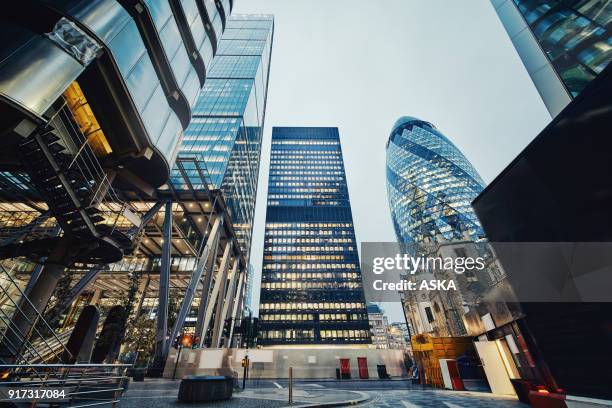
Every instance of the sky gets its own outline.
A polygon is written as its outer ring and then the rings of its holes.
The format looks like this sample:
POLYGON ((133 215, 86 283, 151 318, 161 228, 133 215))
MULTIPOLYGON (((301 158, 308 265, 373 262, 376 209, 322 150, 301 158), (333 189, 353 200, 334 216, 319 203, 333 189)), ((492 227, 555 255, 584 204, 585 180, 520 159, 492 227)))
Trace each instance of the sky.
MULTIPOLYGON (((275 28, 251 259, 255 271, 253 305, 258 305, 261 272, 271 134, 273 126, 333 126, 339 128, 357 240, 361 242, 396 242, 389 212, 385 180, 385 145, 393 124, 400 116, 409 115, 431 122, 463 152, 487 183, 493 180, 510 162, 550 121, 550 117, 497 16, 489 0, 236 0, 234 13, 254 13, 275 14, 275 28)), ((404 320, 399 304, 381 304, 392 322, 404 320)))

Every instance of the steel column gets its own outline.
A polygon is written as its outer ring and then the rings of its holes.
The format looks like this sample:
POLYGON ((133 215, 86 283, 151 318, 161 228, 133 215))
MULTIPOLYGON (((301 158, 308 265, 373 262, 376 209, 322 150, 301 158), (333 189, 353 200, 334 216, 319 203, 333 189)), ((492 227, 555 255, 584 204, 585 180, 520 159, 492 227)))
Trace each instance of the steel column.
MULTIPOLYGON (((221 238, 221 230, 217 236, 216 242, 212 242, 211 247, 212 250, 208 259, 208 263, 206 265, 206 270, 203 276, 200 300, 198 307, 198 315, 196 323, 195 333, 197 337, 202 331, 202 328, 204 324, 206 310, 208 306, 212 280, 215 270, 215 266, 217 261, 219 242, 221 238)), ((223 226, 224 221, 222 215, 217 216, 221 219, 221 226, 223 226)))
POLYGON ((233 266, 229 276, 229 285, 226 278, 221 291, 218 296, 216 317, 215 318, 215 328, 213 334, 212 347, 216 348, 220 347, 225 321, 227 317, 228 307, 232 299, 233 301, 235 283, 238 271, 239 261, 237 257, 233 262, 233 266))
POLYGON ((240 273, 240 277, 239 279, 235 297, 233 302, 231 314, 232 322, 229 334, 224 343, 231 347, 231 342, 233 335, 234 327, 235 323, 238 319, 239 306, 242 300, 245 281, 246 270, 244 270, 240 273))
POLYGON ((154 367, 162 372, 165 362, 165 356, 169 347, 167 328, 170 276, 171 258, 172 226, 172 201, 168 200, 165 205, 165 212, 163 228, 163 241, 161 259, 159 282, 159 289, 157 313, 155 357, 154 367))
POLYGON ((134 311, 134 315, 136 319, 139 315, 143 305, 146 294, 150 281, 150 276, 146 276, 140 283, 137 293, 138 298, 138 302, 135 310, 134 311))
POLYGON ((203 323, 200 331, 195 334, 200 336, 200 347, 203 347, 205 337, 211 321, 213 312, 216 306, 216 300, 222 285, 227 278, 227 274, 232 244, 231 242, 226 242, 222 260, 216 276, 215 283, 209 302, 208 302, 205 310, 203 323))
MULTIPOLYGON (((217 217, 209 235, 205 246, 191 275, 189 283, 186 289, 182 303, 170 337, 173 341, 179 333, 190 310, 196 290, 202 276, 206 274, 210 275, 214 265, 209 259, 211 256, 215 257, 222 223, 222 217, 217 217)), ((207 292, 205 293, 203 288, 202 293, 202 297, 207 297, 207 292)))

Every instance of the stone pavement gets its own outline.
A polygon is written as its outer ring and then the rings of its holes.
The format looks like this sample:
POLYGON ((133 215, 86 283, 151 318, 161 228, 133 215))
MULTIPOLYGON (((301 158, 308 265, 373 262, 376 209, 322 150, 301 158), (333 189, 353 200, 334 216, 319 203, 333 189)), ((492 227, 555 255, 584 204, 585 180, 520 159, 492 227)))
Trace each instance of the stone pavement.
POLYGON ((420 388, 422 389, 400 390, 370 390, 366 391, 370 398, 367 402, 354 406, 365 408, 458 408, 529 408, 528 406, 521 403, 515 398, 500 396, 488 393, 464 391, 466 392, 420 388))
POLYGON ((294 404, 288 405, 288 389, 279 385, 268 388, 251 387, 241 392, 235 392, 232 400, 202 404, 186 404, 178 402, 177 397, 180 381, 174 381, 163 379, 147 379, 143 382, 131 382, 128 389, 124 394, 119 405, 123 408, 149 407, 154 408, 206 407, 221 408, 263 408, 290 407, 324 406, 331 403, 351 402, 356 403, 367 399, 366 395, 357 391, 329 389, 317 384, 300 384, 299 388, 294 389, 294 404))
POLYGON ((266 380, 248 381, 246 391, 234 392, 234 397, 228 401, 204 404, 184 404, 178 402, 177 397, 180 380, 146 379, 145 382, 131 382, 119 405, 120 408, 140 408, 144 407, 159 408, 207 407, 216 408, 272 408, 283 407, 302 408, 332 404, 336 406, 344 406, 352 402, 351 406, 366 408, 515 408, 529 408, 516 399, 483 392, 466 391, 462 392, 436 389, 411 384, 405 381, 338 381, 332 382, 296 381, 294 391, 294 404, 288 405, 287 380, 266 380))

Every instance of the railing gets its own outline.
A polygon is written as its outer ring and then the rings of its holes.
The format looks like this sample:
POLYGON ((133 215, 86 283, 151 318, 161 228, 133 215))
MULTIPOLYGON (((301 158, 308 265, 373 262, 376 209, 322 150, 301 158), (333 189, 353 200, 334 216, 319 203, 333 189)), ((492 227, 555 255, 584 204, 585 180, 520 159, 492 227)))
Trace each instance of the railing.
POLYGON ((10 272, 0 265, 0 321, 0 345, 8 349, 16 355, 16 362, 26 364, 33 360, 45 362, 59 361, 61 354, 70 358, 71 354, 46 321, 24 293, 10 272), (26 333, 21 332, 13 323, 15 315, 20 316, 28 321, 32 328, 30 332, 26 333), (25 306, 35 311, 33 322, 22 309, 25 306), (52 337, 47 339, 39 329, 50 332, 52 337), (30 340, 34 337, 41 340, 35 345, 30 340), (52 339, 55 347, 49 343, 52 339))
MULTIPOLYGON (((0 365, 0 372, 6 381, 0 382, 0 391, 1 395, 7 395, 9 389, 30 390, 55 390, 62 393, 53 399, 31 399, 21 402, 28 402, 35 406, 57 406, 86 407, 108 405, 115 406, 120 400, 128 380, 126 371, 132 366, 128 364, 32 364, 28 365, 0 365)), ((12 401, 8 399, 0 399, 0 403, 12 401)))
POLYGON ((113 181, 104 169, 89 143, 87 138, 76 123, 74 117, 65 100, 49 119, 48 123, 57 130, 57 134, 61 139, 61 143, 69 154, 73 157, 69 165, 68 170, 78 171, 88 182, 92 193, 87 205, 110 209, 111 208, 116 211, 101 211, 107 221, 105 223, 110 226, 113 232, 122 216, 126 207, 136 214, 129 202, 122 201, 112 186, 113 181))

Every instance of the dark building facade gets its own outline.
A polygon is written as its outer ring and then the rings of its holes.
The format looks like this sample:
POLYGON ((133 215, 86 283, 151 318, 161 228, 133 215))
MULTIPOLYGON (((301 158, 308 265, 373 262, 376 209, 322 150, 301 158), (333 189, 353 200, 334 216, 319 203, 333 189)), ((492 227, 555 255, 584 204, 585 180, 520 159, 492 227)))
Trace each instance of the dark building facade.
POLYGON ((583 90, 587 84, 603 71, 612 59, 612 33, 610 29, 612 21, 612 4, 604 0, 490 0, 551 115, 555 116, 583 90))
POLYGON ((371 342, 367 312, 364 298, 358 254, 338 129, 326 128, 274 127, 272 139, 260 304, 260 324, 258 345, 331 344, 366 344, 371 342))
MULTIPOLYGON (((531 282, 530 289, 553 282, 556 286, 565 288, 570 297, 554 302, 519 302, 524 318, 517 321, 523 333, 526 345, 534 357, 533 365, 542 369, 542 378, 532 380, 544 382, 550 391, 562 390, 566 394, 608 399, 612 398, 610 383, 612 376, 612 303, 592 301, 609 292, 609 277, 598 272, 610 265, 598 265, 597 261, 601 256, 580 263, 578 248, 585 248, 585 243, 609 243, 612 239, 612 189, 609 181, 612 170, 612 142, 609 136, 612 125, 612 68, 609 67, 586 87, 484 191, 472 204, 489 239, 494 243, 524 243, 545 242, 556 245, 556 255, 538 263, 538 269, 558 272, 543 274, 531 282), (564 254, 569 248, 574 258, 566 258, 564 254), (582 300, 573 297, 577 292, 582 300)), ((500 259, 511 283, 524 272, 500 254, 500 259)))

